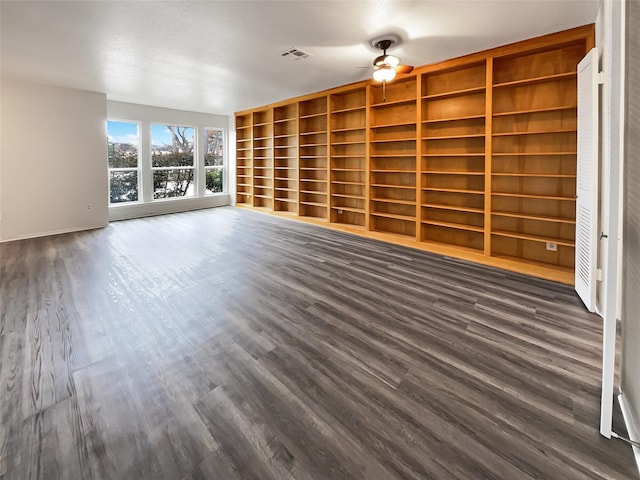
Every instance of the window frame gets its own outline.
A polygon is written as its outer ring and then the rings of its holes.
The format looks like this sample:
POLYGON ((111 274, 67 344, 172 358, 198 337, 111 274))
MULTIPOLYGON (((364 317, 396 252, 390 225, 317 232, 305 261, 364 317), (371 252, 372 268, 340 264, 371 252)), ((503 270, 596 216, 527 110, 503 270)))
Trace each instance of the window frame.
POLYGON ((198 146, 199 130, 198 126, 185 124, 179 125, 174 123, 164 122, 149 121, 148 158, 150 176, 149 180, 151 187, 150 198, 149 202, 159 202, 198 198, 202 196, 198 194, 199 177, 198 165, 199 151, 198 146), (193 129, 192 166, 153 167, 153 126, 158 125, 164 127, 172 127, 189 128, 193 129), (158 171, 171 171, 174 170, 193 170, 193 178, 192 182, 193 188, 193 194, 173 197, 164 197, 154 198, 155 194, 155 190, 153 186, 154 182, 154 174, 158 171))
POLYGON ((108 167, 107 183, 109 207, 125 206, 143 203, 143 196, 142 165, 142 122, 138 120, 134 120, 117 118, 107 118, 105 128, 107 135, 107 169, 108 167), (117 167, 113 168, 109 166, 109 143, 113 143, 108 140, 109 133, 109 122, 116 122, 134 124, 136 125, 137 143, 137 160, 135 168, 129 167, 117 167), (118 172, 135 172, 137 175, 137 200, 117 202, 111 202, 111 174, 118 172))
POLYGON ((219 195, 224 195, 228 193, 227 152, 227 131, 225 128, 217 127, 209 127, 205 126, 203 129, 203 134, 202 149, 203 147, 202 162, 203 168, 202 173, 203 183, 202 187, 203 197, 207 197, 219 195), (207 166, 205 160, 208 148, 208 137, 207 133, 209 130, 213 130, 222 132, 222 154, 221 152, 222 161, 222 165, 215 165, 207 166), (222 190, 219 192, 207 192, 206 183, 206 175, 209 170, 220 170, 222 173, 222 190))

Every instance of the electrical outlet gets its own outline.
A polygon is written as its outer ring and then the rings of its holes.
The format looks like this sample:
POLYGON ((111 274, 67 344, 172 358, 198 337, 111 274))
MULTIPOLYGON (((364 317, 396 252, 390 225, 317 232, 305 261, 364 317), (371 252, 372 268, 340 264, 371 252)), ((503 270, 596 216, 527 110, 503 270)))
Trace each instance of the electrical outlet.
POLYGON ((546 242, 546 250, 551 251, 557 251, 557 244, 555 243, 550 242, 546 242))
POLYGON ((343 210, 342 209, 338 209, 338 214, 342 214, 343 212, 343 210))
POLYGON ((91 211, 92 209, 92 204, 90 203, 88 203, 86 207, 87 211, 91 211))

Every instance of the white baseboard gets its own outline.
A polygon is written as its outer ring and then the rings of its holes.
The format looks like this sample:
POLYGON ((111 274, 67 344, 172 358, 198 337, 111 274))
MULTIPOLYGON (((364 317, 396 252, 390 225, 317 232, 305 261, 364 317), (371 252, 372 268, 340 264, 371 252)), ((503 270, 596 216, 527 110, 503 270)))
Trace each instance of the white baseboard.
POLYGON ((108 224, 99 224, 97 225, 88 225, 48 231, 38 232, 25 235, 20 235, 12 237, 0 239, 0 243, 3 243, 28 239, 56 235, 84 231, 97 229, 106 227, 108 224))
MULTIPOLYGON (((640 442, 640 429, 637 422, 637 418, 632 410, 623 393, 620 393, 617 398, 622 412, 626 427, 630 440, 636 442, 640 442)), ((640 447, 632 446, 633 451, 639 475, 640 475, 640 447)))
POLYGON ((159 215, 202 209, 230 205, 231 201, 230 195, 215 195, 204 197, 174 199, 135 204, 119 205, 109 207, 109 220, 114 221, 145 217, 159 215))

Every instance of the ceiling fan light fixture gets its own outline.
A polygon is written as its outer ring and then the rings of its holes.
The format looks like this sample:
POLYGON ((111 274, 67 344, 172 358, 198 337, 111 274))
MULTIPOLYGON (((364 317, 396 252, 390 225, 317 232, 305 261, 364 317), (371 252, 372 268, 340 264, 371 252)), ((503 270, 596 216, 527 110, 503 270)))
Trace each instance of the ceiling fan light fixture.
POLYGON ((373 79, 379 82, 385 82, 390 81, 394 79, 396 75, 395 67, 392 67, 388 65, 383 65, 376 69, 373 73, 373 79))
POLYGON ((388 65, 389 66, 394 67, 398 66, 400 62, 399 58, 389 54, 384 54, 375 58, 373 63, 375 67, 380 67, 384 65, 388 65))

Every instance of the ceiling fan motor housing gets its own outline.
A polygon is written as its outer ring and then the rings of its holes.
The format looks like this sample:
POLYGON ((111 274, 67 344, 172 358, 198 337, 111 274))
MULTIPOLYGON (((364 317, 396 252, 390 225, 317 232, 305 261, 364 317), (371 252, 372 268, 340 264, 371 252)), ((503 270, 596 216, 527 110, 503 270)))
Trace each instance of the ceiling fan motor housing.
POLYGON ((399 42, 399 38, 393 35, 386 35, 374 38, 371 42, 371 45, 376 48, 383 50, 383 54, 375 58, 373 62, 373 65, 378 68, 386 66, 387 67, 396 67, 399 63, 399 58, 386 53, 387 49, 398 44, 399 42))

